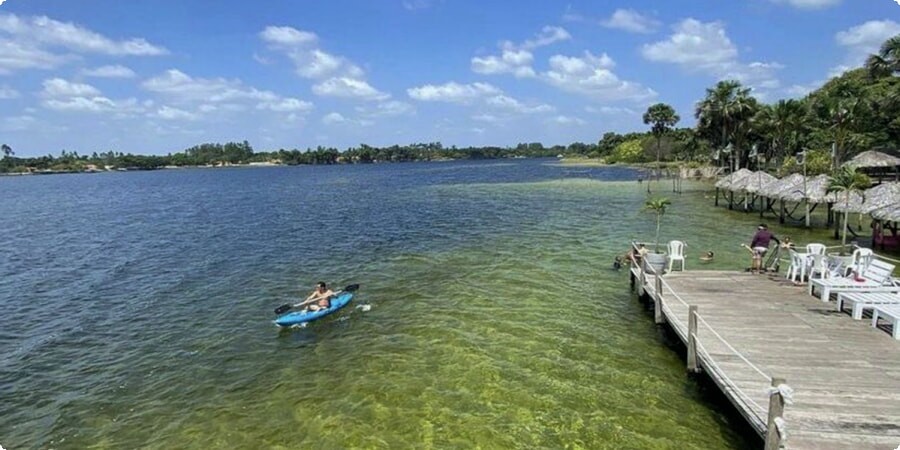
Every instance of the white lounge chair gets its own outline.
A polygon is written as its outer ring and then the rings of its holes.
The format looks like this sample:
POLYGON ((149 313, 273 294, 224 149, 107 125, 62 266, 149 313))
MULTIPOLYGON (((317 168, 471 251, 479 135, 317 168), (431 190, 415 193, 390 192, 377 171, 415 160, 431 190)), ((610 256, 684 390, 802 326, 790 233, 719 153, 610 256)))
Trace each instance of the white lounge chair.
POLYGON ((849 305, 851 309, 851 317, 855 320, 861 320, 864 309, 872 309, 876 306, 885 305, 900 305, 900 295, 888 292, 843 292, 837 294, 837 302, 836 309, 842 312, 845 305, 849 305))
POLYGON ((685 271, 685 266, 684 247, 686 246, 683 241, 673 240, 668 243, 668 261, 669 265, 668 270, 670 273, 673 269, 674 261, 680 261, 680 265, 681 271, 685 271))
POLYGON ((891 275, 896 266, 879 260, 873 259, 866 269, 858 275, 862 281, 857 281, 854 276, 825 278, 810 280, 809 287, 809 294, 814 296, 814 289, 819 287, 821 301, 828 302, 831 293, 846 292, 900 292, 900 287, 898 287, 891 275))
POLYGON ((892 326, 892 337, 897 340, 900 340, 900 305, 882 305, 873 307, 873 313, 872 326, 877 328, 879 318, 882 318, 890 322, 892 326))

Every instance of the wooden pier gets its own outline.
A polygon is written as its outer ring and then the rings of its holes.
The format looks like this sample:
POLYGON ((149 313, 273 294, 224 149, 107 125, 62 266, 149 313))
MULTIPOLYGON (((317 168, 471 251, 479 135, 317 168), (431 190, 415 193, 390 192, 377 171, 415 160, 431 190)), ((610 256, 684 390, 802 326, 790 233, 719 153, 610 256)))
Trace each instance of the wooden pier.
POLYGON ((766 449, 875 449, 896 450, 900 444, 900 343, 884 330, 872 328, 870 320, 855 321, 848 314, 835 311, 835 302, 825 303, 807 294, 806 286, 795 286, 779 275, 759 275, 742 272, 708 271, 675 272, 658 277, 649 269, 632 265, 632 286, 638 293, 654 303, 656 322, 670 325, 688 348, 687 370, 706 372, 766 442, 766 449), (771 387, 779 385, 793 389, 779 391, 771 387))

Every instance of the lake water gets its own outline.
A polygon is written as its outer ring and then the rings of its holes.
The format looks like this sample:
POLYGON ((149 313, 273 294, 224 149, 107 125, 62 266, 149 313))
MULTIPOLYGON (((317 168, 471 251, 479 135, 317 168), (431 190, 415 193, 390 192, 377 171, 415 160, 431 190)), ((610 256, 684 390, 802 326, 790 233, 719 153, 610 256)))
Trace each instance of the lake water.
MULTIPOLYGON (((653 237, 654 218, 640 209, 647 196, 634 170, 622 168, 568 169, 545 159, 314 167, 196 170, 0 178, 0 444, 8 448, 199 448, 746 448, 757 444, 705 383, 686 376, 682 357, 664 344, 665 338, 645 309, 629 293, 627 273, 610 270, 613 255, 626 252, 629 239, 653 237), (340 286, 357 282, 363 286, 348 309, 303 329, 280 331, 272 323, 272 308, 307 294, 318 279, 340 286)), ((717 250, 716 268, 739 268, 748 262, 738 243, 748 241, 758 217, 715 209, 703 185, 688 185, 664 218, 662 239, 681 238, 688 242, 688 269, 698 268, 700 251, 717 250)))

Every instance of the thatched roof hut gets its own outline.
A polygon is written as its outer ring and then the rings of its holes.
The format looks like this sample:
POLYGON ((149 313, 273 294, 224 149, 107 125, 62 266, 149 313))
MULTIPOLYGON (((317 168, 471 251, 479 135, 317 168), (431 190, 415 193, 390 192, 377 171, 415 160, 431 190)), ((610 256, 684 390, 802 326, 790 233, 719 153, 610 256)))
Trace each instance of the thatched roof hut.
POLYGON ((805 183, 801 183, 795 188, 780 192, 778 198, 782 200, 797 202, 805 200, 811 203, 819 203, 824 202, 830 178, 825 174, 807 178, 805 183))
POLYGON ((759 192, 759 194, 772 199, 777 199, 782 192, 794 189, 801 189, 804 178, 802 175, 795 173, 764 186, 759 192))
POLYGON ((753 172, 747 169, 743 168, 739 170, 730 174, 718 181, 715 185, 715 187, 727 190, 738 190, 733 187, 746 177, 750 176, 753 172))
POLYGON ((855 191, 850 194, 849 201, 844 194, 835 192, 828 193, 825 198, 825 202, 829 203, 833 203, 833 210, 841 212, 862 213, 866 212, 864 207, 865 199, 863 195, 855 191))
POLYGON ((888 221, 900 221, 900 203, 897 204, 889 205, 875 210, 870 213, 872 217, 879 220, 888 221))
POLYGON ((778 180, 777 178, 763 171, 757 171, 746 177, 739 182, 739 189, 751 193, 757 193, 761 192, 763 188, 778 180))
POLYGON ((847 206, 844 203, 843 195, 832 193, 826 197, 826 201, 835 202, 834 209, 841 212, 848 211, 854 213, 871 213, 874 211, 891 205, 900 204, 900 183, 894 182, 888 182, 876 186, 869 189, 861 196, 855 193, 851 195, 851 200, 847 206))
POLYGON ((895 157, 882 152, 874 151, 869 150, 861 153, 842 165, 853 168, 887 167, 895 167, 900 166, 900 158, 895 157))

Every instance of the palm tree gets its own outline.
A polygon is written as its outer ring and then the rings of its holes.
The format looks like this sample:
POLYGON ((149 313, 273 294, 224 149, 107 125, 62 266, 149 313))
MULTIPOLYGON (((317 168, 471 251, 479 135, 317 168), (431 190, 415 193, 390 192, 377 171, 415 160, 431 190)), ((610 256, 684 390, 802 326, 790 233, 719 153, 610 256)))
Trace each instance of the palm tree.
MULTIPOLYGON (((741 83, 735 80, 724 80, 719 82, 712 88, 707 88, 706 97, 697 104, 695 111, 695 116, 698 120, 697 130, 712 138, 720 137, 716 145, 721 149, 732 143, 735 137, 735 131, 739 129, 743 123, 751 118, 757 107, 757 103, 750 95, 750 89, 742 87, 741 83)), ((732 161, 735 171, 740 164, 738 156, 739 149, 732 153, 732 161)), ((748 131, 747 127, 743 127, 743 132, 748 131)))
MULTIPOLYGON (((844 195, 844 199, 845 205, 849 205, 850 197, 852 193, 856 192, 860 193, 871 184, 870 180, 865 174, 859 173, 844 166, 834 175, 830 177, 827 190, 829 193, 834 192, 844 195)), ((842 247, 841 254, 846 254, 846 239, 848 227, 849 210, 845 210, 843 219, 842 234, 842 247)))
POLYGON ((775 104, 763 106, 758 115, 758 123, 766 130, 763 134, 767 141, 771 141, 771 156, 776 160, 794 152, 798 143, 799 137, 806 127, 806 119, 807 115, 804 104, 798 100, 790 99, 788 100, 780 100, 775 104))
MULTIPOLYGON (((644 124, 652 124, 651 130, 656 139, 657 145, 656 165, 657 177, 657 181, 659 181, 660 172, 661 146, 661 140, 664 135, 669 132, 672 128, 680 119, 673 108, 669 105, 662 103, 651 105, 643 116, 643 120, 644 124)), ((650 192, 650 182, 647 183, 648 193, 650 192)))
POLYGON ((859 98, 841 98, 828 102, 826 114, 827 114, 826 120, 832 133, 834 147, 833 163, 833 167, 838 167, 849 142, 850 135, 857 121, 857 116, 861 106, 859 98))
POLYGON ((900 35, 896 35, 883 43, 878 54, 873 54, 868 57, 866 61, 865 66, 872 78, 882 78, 890 76, 896 72, 900 72, 900 35))
POLYGON ((667 209, 671 204, 671 201, 666 198, 650 198, 645 203, 645 209, 654 212, 656 215, 656 231, 654 248, 654 252, 658 252, 659 237, 660 231, 661 219, 667 209))
POLYGON ((14 155, 14 153, 12 149, 9 145, 3 143, 1 147, 0 145, 0 152, 1 150, 5 158, 7 158, 13 155, 14 155))

